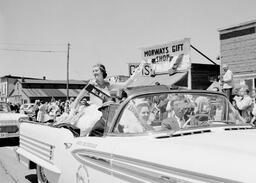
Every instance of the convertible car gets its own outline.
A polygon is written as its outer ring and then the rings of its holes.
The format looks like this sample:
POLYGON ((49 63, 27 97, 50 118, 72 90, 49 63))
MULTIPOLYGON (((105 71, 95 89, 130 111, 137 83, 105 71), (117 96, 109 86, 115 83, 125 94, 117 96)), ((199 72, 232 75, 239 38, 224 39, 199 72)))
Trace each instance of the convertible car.
POLYGON ((19 160, 30 169, 36 169, 39 183, 100 183, 104 182, 111 183, 129 182, 142 183, 148 182, 161 183, 213 182, 212 183, 256 182, 256 175, 253 167, 256 165, 256 148, 255 144, 256 128, 245 122, 223 94, 209 91, 175 90, 162 85, 149 87, 140 87, 126 90, 127 97, 124 101, 108 102, 98 109, 102 114, 101 118, 88 128, 86 133, 81 133, 81 129, 69 123, 60 123, 52 126, 25 122, 21 123, 20 145, 17 151, 19 160))

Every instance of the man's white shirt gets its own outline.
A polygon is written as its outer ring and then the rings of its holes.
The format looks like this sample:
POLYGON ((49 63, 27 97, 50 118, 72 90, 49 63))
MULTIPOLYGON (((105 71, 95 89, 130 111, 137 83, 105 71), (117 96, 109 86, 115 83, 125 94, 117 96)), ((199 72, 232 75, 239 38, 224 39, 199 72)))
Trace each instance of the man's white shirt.
POLYGON ((233 75, 232 71, 228 70, 227 70, 223 77, 224 84, 223 85, 223 89, 226 89, 234 87, 233 86, 233 75))

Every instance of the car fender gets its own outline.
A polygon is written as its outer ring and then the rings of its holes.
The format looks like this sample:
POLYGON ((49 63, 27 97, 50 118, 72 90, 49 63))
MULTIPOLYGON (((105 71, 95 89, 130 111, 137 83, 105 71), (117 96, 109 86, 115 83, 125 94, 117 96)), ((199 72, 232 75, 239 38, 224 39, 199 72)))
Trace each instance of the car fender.
MULTIPOLYGON (((61 180, 61 176, 63 172, 62 168, 63 158, 65 159, 67 147, 66 144, 72 144, 74 138, 73 134, 69 130, 62 128, 57 128, 43 124, 40 124, 23 122, 20 126, 20 145, 16 152, 17 152, 20 162, 29 168, 30 168, 31 164, 38 165, 44 169, 48 177, 50 182, 58 182, 61 180)), ((33 166, 34 169, 36 166, 33 166)))
POLYGON ((15 151, 17 152, 19 159, 19 161, 25 165, 25 166, 29 165, 29 161, 31 161, 36 164, 56 174, 61 174, 61 170, 59 168, 52 164, 40 158, 39 158, 31 153, 21 148, 20 148, 15 151))

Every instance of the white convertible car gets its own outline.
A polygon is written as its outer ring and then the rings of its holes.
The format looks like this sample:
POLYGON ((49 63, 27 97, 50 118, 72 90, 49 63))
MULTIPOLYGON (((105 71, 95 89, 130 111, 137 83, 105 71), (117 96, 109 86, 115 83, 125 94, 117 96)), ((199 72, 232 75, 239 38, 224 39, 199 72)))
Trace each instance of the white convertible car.
POLYGON ((93 125, 85 136, 80 136, 79 129, 70 124, 61 124, 49 126, 31 123, 22 123, 20 135, 20 146, 17 150, 20 161, 30 168, 36 168, 39 182, 47 183, 126 183, 130 182, 141 183, 151 182, 162 183, 209 182, 213 183, 256 182, 256 175, 254 167, 256 163, 256 129, 243 121, 241 117, 223 94, 204 91, 172 90, 164 86, 157 86, 153 87, 142 87, 127 91, 128 97, 124 102, 109 103, 101 107, 102 118, 93 125))

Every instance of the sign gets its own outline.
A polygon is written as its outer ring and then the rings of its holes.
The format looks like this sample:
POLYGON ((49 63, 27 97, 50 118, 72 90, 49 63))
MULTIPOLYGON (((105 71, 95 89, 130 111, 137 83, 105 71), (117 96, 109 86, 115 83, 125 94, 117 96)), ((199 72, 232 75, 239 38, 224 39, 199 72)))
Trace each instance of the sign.
MULTIPOLYGON (((128 66, 128 70, 129 68, 128 73, 129 71, 129 76, 131 76, 134 72, 136 68, 141 64, 139 63, 129 63, 128 66)), ((151 67, 150 64, 146 63, 148 64, 145 64, 143 70, 142 68, 142 73, 140 73, 144 76, 150 76, 151 67)))
POLYGON ((90 93, 102 100, 103 102, 108 101, 112 100, 111 99, 111 96, 110 96, 94 86, 95 85, 89 84, 88 84, 85 89, 90 93))
POLYGON ((145 61, 151 65, 151 69, 156 73, 154 74, 163 74, 173 72, 173 73, 187 70, 190 66, 190 41, 189 37, 184 39, 172 42, 165 44, 153 46, 151 47, 141 48, 142 52, 142 57, 145 61))

